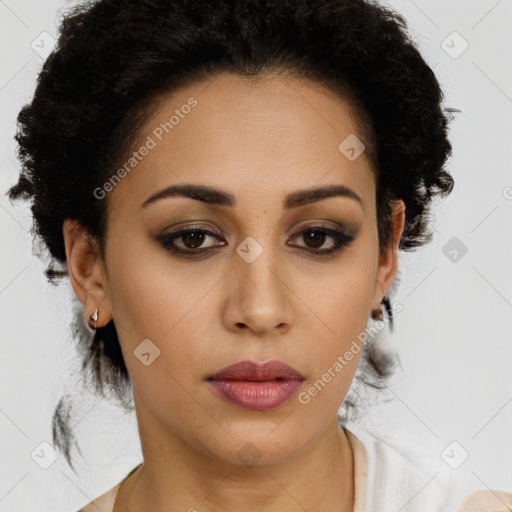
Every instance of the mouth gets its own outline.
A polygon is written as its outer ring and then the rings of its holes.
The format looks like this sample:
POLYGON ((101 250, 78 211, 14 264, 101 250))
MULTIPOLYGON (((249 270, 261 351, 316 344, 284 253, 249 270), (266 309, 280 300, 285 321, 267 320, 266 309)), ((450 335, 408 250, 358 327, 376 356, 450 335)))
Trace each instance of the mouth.
POLYGON ((229 366, 206 379, 212 389, 222 398, 234 405, 251 410, 262 410, 274 408, 286 402, 297 392, 305 378, 300 372, 280 361, 271 360, 264 363, 260 363, 249 361, 243 361, 229 366))

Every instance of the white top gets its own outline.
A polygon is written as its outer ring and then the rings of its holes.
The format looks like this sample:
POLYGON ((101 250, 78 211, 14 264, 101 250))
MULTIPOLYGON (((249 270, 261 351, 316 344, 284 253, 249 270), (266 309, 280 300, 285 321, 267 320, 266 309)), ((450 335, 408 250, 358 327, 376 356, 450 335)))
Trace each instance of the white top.
MULTIPOLYGON (((356 435, 345 428, 354 456, 355 512, 508 512, 512 510, 512 494, 506 492, 485 490, 472 493, 460 504, 456 503, 454 489, 445 487, 431 474, 417 463, 386 442, 365 432, 360 432, 356 435)), ((138 466, 130 471, 117 485, 83 508, 78 512, 112 512, 116 495, 121 485, 138 466)))
POLYGON ((355 434, 345 429, 354 453, 355 499, 355 512, 456 512, 454 489, 446 489, 435 477, 435 473, 430 474, 414 461, 408 458, 394 447, 368 433, 362 432, 355 434))

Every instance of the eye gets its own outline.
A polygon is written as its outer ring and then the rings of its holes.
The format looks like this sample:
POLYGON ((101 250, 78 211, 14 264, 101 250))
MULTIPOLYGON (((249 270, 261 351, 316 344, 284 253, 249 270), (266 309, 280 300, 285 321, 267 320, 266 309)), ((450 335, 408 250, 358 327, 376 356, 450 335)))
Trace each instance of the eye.
POLYGON ((219 235, 211 231, 199 228, 186 228, 175 232, 157 236, 157 238, 164 247, 172 253, 185 254, 189 256, 193 256, 200 253, 211 252, 212 248, 218 246, 225 245, 225 243, 211 245, 207 247, 203 247, 204 242, 209 238, 220 240, 223 240, 219 235))
MULTIPOLYGON (((174 254, 184 255, 186 257, 199 257, 204 256, 214 251, 216 247, 220 247, 227 244, 220 235, 204 228, 194 227, 187 227, 174 232, 160 235, 155 238, 164 246, 164 248, 174 254), (205 246, 205 242, 209 239, 220 241, 220 243, 215 243, 205 246)), ((347 233, 343 231, 320 226, 309 226, 293 236, 292 239, 302 238, 306 245, 296 245, 300 250, 314 255, 323 256, 333 255, 347 246, 356 238, 355 234, 347 233), (327 247, 321 248, 327 244, 327 247)))
POLYGON ((320 226, 311 226, 302 230, 292 238, 302 238, 305 242, 304 246, 301 245, 297 246, 309 252, 321 256, 332 255, 338 252, 355 240, 356 236, 342 231, 320 226), (319 249, 326 244, 327 240, 327 247, 323 249, 319 249))

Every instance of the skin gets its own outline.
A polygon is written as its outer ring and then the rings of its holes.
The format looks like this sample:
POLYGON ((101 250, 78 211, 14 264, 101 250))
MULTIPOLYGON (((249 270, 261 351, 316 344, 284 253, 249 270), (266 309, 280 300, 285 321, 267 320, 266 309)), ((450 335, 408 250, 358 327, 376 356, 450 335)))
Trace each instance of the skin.
POLYGON ((351 385, 361 351, 305 406, 295 396, 277 408, 253 412, 228 403, 213 392, 205 378, 228 365, 241 360, 280 360, 299 370, 306 378, 299 392, 315 383, 365 329, 372 309, 378 309, 396 274, 398 245, 405 222, 404 202, 396 201, 392 243, 379 258, 374 174, 364 152, 351 162, 337 148, 349 134, 358 133, 353 112, 347 102, 319 84, 283 76, 271 76, 255 82, 227 73, 160 97, 133 150, 140 147, 152 130, 193 97, 199 102, 103 200, 108 202, 109 212, 105 259, 101 257, 97 244, 86 239, 77 221, 66 221, 63 231, 71 283, 87 318, 99 307, 98 327, 114 319, 124 357, 132 382, 144 463, 121 487, 113 512, 188 510, 207 511, 352 511, 354 504, 353 455, 344 430, 337 425, 336 413, 351 385), (162 188, 184 182, 213 185, 234 194, 237 204, 233 207, 206 204, 190 198, 168 197, 141 209, 142 202, 162 188), (172 254, 155 238, 159 234, 197 225, 221 234, 221 240, 206 235, 203 245, 186 245, 182 237, 174 242, 182 248, 215 247, 207 257, 195 259, 172 254), (333 197, 284 211, 282 201, 290 191, 339 183, 355 191, 362 203, 348 197, 333 197), (294 236, 307 227, 341 228, 337 223, 356 232, 355 239, 330 258, 303 251, 331 248, 335 240, 326 235, 323 245, 312 245, 304 235, 294 236), (250 235, 264 250, 251 264, 242 258, 235 249, 250 235), (146 367, 133 352, 147 338, 160 349, 160 356, 146 367), (257 448, 259 459, 251 466, 244 464, 237 454, 249 442, 257 448))

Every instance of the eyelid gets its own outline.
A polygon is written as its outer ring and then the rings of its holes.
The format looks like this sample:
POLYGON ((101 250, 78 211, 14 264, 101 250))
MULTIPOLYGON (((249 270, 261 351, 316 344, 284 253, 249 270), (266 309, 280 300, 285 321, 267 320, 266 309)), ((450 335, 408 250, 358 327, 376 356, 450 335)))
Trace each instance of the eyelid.
POLYGON ((224 237, 224 235, 216 228, 210 225, 207 226, 196 222, 191 220, 192 224, 185 223, 181 223, 174 225, 168 227, 163 230, 160 236, 164 236, 173 235, 177 233, 182 231, 186 232, 196 230, 202 230, 213 234, 220 237, 224 237))
MULTIPOLYGON (((348 236, 356 236, 358 232, 357 228, 333 220, 321 219, 314 219, 299 228, 297 228, 298 223, 291 228, 291 236, 295 236, 299 233, 302 233, 305 229, 318 228, 324 228, 339 231, 348 236)), ((224 234, 215 227, 209 225, 207 226, 197 222, 191 221, 193 224, 181 223, 165 228, 159 237, 163 237, 175 234, 182 231, 186 232, 196 230, 203 230, 219 237, 226 238, 224 234)), ((284 234, 283 239, 287 238, 290 234, 284 234)))
POLYGON ((317 228, 321 228, 330 229, 336 231, 340 231, 348 236, 356 236, 359 230, 354 226, 347 224, 341 223, 337 221, 324 219, 314 219, 299 227, 294 226, 293 230, 295 233, 297 228, 299 233, 306 229, 317 228))

